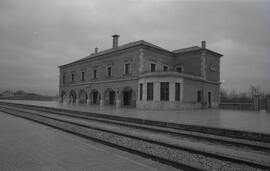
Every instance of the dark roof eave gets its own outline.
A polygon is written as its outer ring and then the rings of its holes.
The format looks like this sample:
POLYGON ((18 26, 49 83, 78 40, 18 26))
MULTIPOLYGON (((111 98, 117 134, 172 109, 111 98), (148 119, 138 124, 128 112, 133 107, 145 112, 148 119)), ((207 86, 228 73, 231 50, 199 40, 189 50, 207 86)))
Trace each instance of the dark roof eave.
POLYGON ((138 43, 133 45, 134 46, 129 46, 121 48, 118 48, 114 50, 107 52, 103 52, 105 53, 100 52, 100 54, 97 54, 91 57, 92 56, 87 56, 81 59, 74 61, 70 63, 68 63, 57 67, 59 68, 70 65, 80 62, 95 58, 100 56, 105 55, 116 52, 122 50, 123 50, 134 47, 139 46, 143 44, 142 41, 139 41, 135 43, 138 43), (91 58, 88 58, 89 57, 91 58))
POLYGON ((215 54, 220 57, 224 56, 223 55, 214 51, 207 49, 206 50, 208 51, 215 54))
POLYGON ((149 43, 142 40, 141 39, 140 43, 135 44, 132 46, 130 46, 122 48, 116 49, 112 51, 103 53, 102 54, 98 54, 90 58, 86 58, 91 56, 88 56, 84 58, 77 60, 73 62, 58 66, 58 68, 62 68, 62 67, 66 66, 80 62, 95 58, 100 56, 105 55, 112 53, 113 53, 123 50, 131 48, 142 45, 152 48, 156 49, 170 53, 174 54, 170 51, 159 47, 153 46, 149 43))
MULTIPOLYGON (((204 49, 196 49, 194 50, 183 52, 177 52, 179 53, 172 52, 175 54, 187 53, 196 51, 200 51, 204 49)), ((217 55, 217 56, 222 57, 223 55, 214 51, 207 49, 204 50, 206 50, 217 55)))
MULTIPOLYGON (((187 53, 197 51, 203 50, 201 49, 202 48, 189 51, 183 52, 179 52, 179 53, 167 50, 154 45, 143 40, 139 40, 141 41, 134 42, 135 44, 130 46, 119 48, 118 48, 114 50, 98 54, 95 55, 91 57, 92 56, 87 56, 81 59, 77 60, 73 62, 58 66, 58 68, 60 68, 71 65, 76 63, 81 62, 98 57, 100 56, 109 54, 114 53, 118 51, 127 49, 138 46, 142 45, 159 50, 169 53, 174 54, 187 53)), ((223 56, 223 55, 208 49, 206 49, 206 50, 219 56, 219 58, 223 56)))

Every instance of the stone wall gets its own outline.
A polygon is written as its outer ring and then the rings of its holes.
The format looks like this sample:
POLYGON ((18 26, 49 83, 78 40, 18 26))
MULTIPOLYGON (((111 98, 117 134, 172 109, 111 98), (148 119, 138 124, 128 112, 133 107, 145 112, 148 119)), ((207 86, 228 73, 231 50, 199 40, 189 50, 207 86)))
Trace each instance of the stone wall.
POLYGON ((111 80, 126 78, 134 76, 138 76, 138 62, 139 48, 137 47, 138 48, 134 48, 127 50, 123 50, 119 52, 116 52, 112 54, 101 56, 96 57, 83 62, 71 64, 60 69, 60 86, 64 86, 72 84, 83 83, 91 81, 111 80), (131 75, 125 75, 124 72, 124 67, 125 63, 131 63, 131 75), (110 66, 108 65, 112 66, 112 76, 108 78, 107 71, 107 66, 110 66), (93 78, 93 69, 97 69, 97 78, 93 78), (72 71, 75 75, 75 81, 71 83, 71 75, 72 71), (85 73, 85 80, 81 80, 81 74, 83 70, 85 73), (63 84, 63 77, 64 73, 66 76, 66 82, 67 83, 63 84))
POLYGON ((206 52, 206 65, 205 67, 206 79, 210 81, 214 81, 219 82, 220 80, 220 59, 216 56, 215 56, 212 54, 208 52, 207 54, 206 52))
POLYGON ((144 48, 143 53, 144 51, 143 73, 150 72, 150 67, 151 63, 155 63, 156 65, 156 71, 163 71, 163 66, 165 65, 169 67, 168 70, 175 70, 174 67, 174 56, 171 54, 167 53, 163 51, 153 49, 149 48, 144 48))
POLYGON ((177 54, 176 56, 174 65, 176 66, 181 65, 183 66, 183 73, 190 74, 197 76, 201 76, 201 53, 200 51, 197 51, 193 52, 177 54))
POLYGON ((207 107, 208 103, 207 105, 208 92, 211 92, 212 99, 211 100, 212 102, 211 107, 216 108, 218 107, 219 103, 219 91, 220 87, 218 84, 214 84, 198 81, 191 80, 185 79, 184 82, 184 89, 183 91, 184 95, 183 102, 186 103, 192 103, 197 101, 197 91, 200 90, 202 91, 203 100, 207 103, 205 104, 207 107))
POLYGON ((219 65, 219 58, 209 52, 200 50, 175 55, 169 51, 163 50, 145 45, 138 45, 110 53, 102 53, 98 56, 94 56, 84 60, 65 65, 60 68, 60 76, 59 91, 60 101, 64 101, 78 103, 87 101, 88 104, 91 104, 91 96, 95 90, 98 92, 98 104, 102 105, 107 104, 108 98, 105 97, 106 92, 110 90, 116 93, 116 107, 123 105, 123 91, 128 89, 132 90, 132 96, 131 105, 141 108, 166 109, 193 108, 200 108, 208 104, 208 94, 211 93, 211 107, 217 107, 219 103, 219 65), (169 101, 160 101, 160 82, 170 82, 170 90, 169 101), (154 97, 153 101, 146 101, 146 86, 147 82, 154 82, 154 97), (181 98, 179 102, 175 102, 175 83, 180 83, 181 98), (138 83, 144 83, 143 89, 144 91, 142 100, 138 100, 138 83), (124 74, 125 63, 131 63, 131 74, 124 74), (197 90, 202 90, 203 101, 197 102, 197 90), (183 66, 183 73, 176 73, 175 69, 178 65, 183 66), (151 62, 156 64, 156 71, 152 73, 150 69, 151 62), (108 77, 107 70, 108 66, 112 66, 112 75, 108 77), (93 70, 97 69, 97 77, 93 78, 93 70), (155 74, 146 78, 141 77, 144 74, 155 74), (71 73, 74 73, 75 80, 71 82, 71 73), (168 71, 163 72, 163 66, 168 66, 168 71), (86 79, 82 80, 82 73, 83 71, 86 79), (81 95, 86 99, 80 101, 81 95), (63 83, 63 77, 65 74, 65 83, 63 83))
POLYGON ((138 91, 139 93, 139 85, 142 84, 143 86, 143 95, 141 100, 138 93, 138 95, 136 104, 137 108, 158 109, 177 109, 182 108, 178 105, 181 105, 181 102, 183 98, 183 78, 179 78, 171 76, 170 72, 160 72, 164 74, 168 73, 167 77, 166 75, 160 76, 159 72, 154 72, 156 73, 149 73, 144 75, 148 77, 146 77, 140 78, 138 82, 138 91), (161 101, 160 98, 160 83, 162 82, 168 82, 169 84, 169 100, 167 101, 161 101), (153 100, 147 100, 147 83, 153 83, 153 100), (180 99, 179 101, 175 101, 175 83, 180 83, 180 99))
POLYGON ((137 100, 136 102, 136 106, 137 108, 146 109, 164 110, 176 110, 197 109, 201 109, 202 107, 201 103, 195 103, 197 102, 191 103, 180 102, 172 101, 151 101, 141 100, 143 101, 137 100))
POLYGON ((111 82, 109 82, 105 84, 101 82, 91 83, 93 84, 77 85, 62 87, 60 87, 60 99, 62 96, 61 100, 67 102, 65 103, 70 103, 70 94, 73 90, 76 94, 76 103, 79 103, 80 96, 80 92, 82 91, 86 92, 88 101, 88 104, 92 104, 91 101, 91 94, 94 90, 98 91, 99 95, 99 100, 98 104, 102 106, 102 105, 107 104, 105 95, 106 95, 105 92, 110 89, 111 90, 115 92, 116 98, 116 106, 118 106, 118 107, 123 105, 123 91, 128 88, 132 90, 132 102, 131 106, 135 106, 136 105, 137 93, 137 84, 138 80, 136 79, 128 79, 130 80, 126 80, 111 82), (62 94, 65 93, 65 95, 62 94))

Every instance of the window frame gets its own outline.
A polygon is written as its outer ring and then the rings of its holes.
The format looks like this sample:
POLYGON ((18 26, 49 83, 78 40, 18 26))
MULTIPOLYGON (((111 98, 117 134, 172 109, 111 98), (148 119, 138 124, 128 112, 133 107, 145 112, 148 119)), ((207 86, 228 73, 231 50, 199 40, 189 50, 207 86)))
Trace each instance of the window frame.
POLYGON ((63 74, 62 79, 62 83, 65 84, 66 82, 66 74, 63 74))
POLYGON ((71 74, 71 81, 72 83, 75 82, 75 73, 73 71, 71 74))
POLYGON ((107 77, 112 77, 112 65, 108 65, 107 68, 107 77), (110 75, 109 72, 109 67, 110 69, 110 75))
POLYGON ((150 72, 156 72, 157 70, 157 66, 155 62, 151 62, 150 65, 150 72), (152 65, 156 66, 154 67, 154 71, 152 71, 152 65))
POLYGON ((160 82, 160 101, 169 101, 169 97, 170 89, 169 82, 160 82), (166 87, 165 87, 161 85, 166 85, 166 87))
POLYGON ((97 68, 93 68, 93 79, 97 79, 97 68))
POLYGON ((81 74, 81 81, 85 81, 85 71, 82 71, 81 74))
POLYGON ((148 82, 147 85, 147 101, 153 101, 154 91, 154 83, 152 82, 148 82), (153 86, 150 86, 151 85, 153 86), (150 88, 152 89, 149 89, 150 88))
POLYGON ((175 83, 175 101, 180 101, 181 100, 181 84, 180 83, 175 83), (180 85, 178 86, 178 85, 180 85), (179 88, 178 87, 179 87, 179 88))
POLYGON ((183 73, 184 69, 185 68, 181 65, 180 65, 176 67, 175 70, 175 71, 179 73, 183 73), (179 67, 180 69, 181 67, 181 72, 179 72, 177 71, 179 67))
POLYGON ((196 89, 196 102, 202 102, 202 90, 198 89, 197 91, 196 89))
POLYGON ((139 93, 139 99, 142 100, 143 98, 143 83, 140 83, 139 85, 139 89, 140 93, 139 91, 140 95, 139 93))
POLYGON ((127 62, 125 63, 124 64, 124 75, 131 75, 132 73, 132 63, 131 62, 127 62), (127 71, 126 66, 129 65, 129 67, 127 71))
POLYGON ((166 72, 169 70, 169 66, 167 65, 163 65, 162 69, 165 73, 166 72), (164 67, 167 67, 167 70, 164 70, 164 67))

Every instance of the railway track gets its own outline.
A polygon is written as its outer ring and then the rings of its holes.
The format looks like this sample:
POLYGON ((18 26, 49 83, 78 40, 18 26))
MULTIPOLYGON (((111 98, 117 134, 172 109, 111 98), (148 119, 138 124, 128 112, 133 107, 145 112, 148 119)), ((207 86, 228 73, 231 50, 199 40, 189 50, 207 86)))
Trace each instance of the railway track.
POLYGON ((258 169, 265 170, 269 170, 270 161, 268 161, 270 154, 270 144, 263 137, 262 141, 256 141, 245 138, 241 139, 217 135, 206 134, 201 132, 193 132, 189 130, 181 130, 158 124, 146 124, 135 122, 129 122, 114 118, 106 117, 99 117, 83 112, 79 112, 57 109, 27 105, 4 103, 0 102, 0 110, 7 113, 37 122, 47 125, 96 141, 133 153, 185 170, 254 170, 258 169))

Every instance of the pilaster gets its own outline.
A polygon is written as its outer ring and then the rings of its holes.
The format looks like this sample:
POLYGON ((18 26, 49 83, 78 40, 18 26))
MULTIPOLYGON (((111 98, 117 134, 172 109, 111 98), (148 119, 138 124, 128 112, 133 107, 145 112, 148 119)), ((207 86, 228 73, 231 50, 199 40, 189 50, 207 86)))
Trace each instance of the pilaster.
POLYGON ((140 48, 139 53, 140 51, 139 56, 139 74, 142 74, 143 73, 144 63, 144 55, 143 48, 140 48))
POLYGON ((116 106, 118 109, 121 105, 121 100, 117 99, 116 102, 116 106))
POLYGON ((170 82, 169 85, 169 101, 175 101, 175 83, 174 82, 170 82))
POLYGON ((91 102, 89 98, 87 100, 87 105, 90 105, 90 101, 91 102))
POLYGON ((145 100, 143 101, 147 100, 147 83, 143 82, 145 83, 141 83, 143 84, 143 95, 142 98, 143 96, 142 100, 145 100))
POLYGON ((76 104, 79 104, 79 99, 77 97, 76 102, 76 104))
POLYGON ((104 106, 104 99, 101 99, 100 102, 100 106, 104 106))
POLYGON ((160 82, 154 82, 154 96, 153 94, 154 98, 153 96, 154 101, 160 101, 160 82))
POLYGON ((200 63, 201 69, 201 75, 205 80, 206 78, 206 51, 204 50, 202 50, 201 57, 201 65, 200 63))

